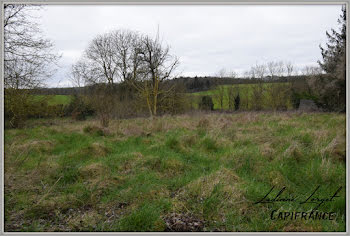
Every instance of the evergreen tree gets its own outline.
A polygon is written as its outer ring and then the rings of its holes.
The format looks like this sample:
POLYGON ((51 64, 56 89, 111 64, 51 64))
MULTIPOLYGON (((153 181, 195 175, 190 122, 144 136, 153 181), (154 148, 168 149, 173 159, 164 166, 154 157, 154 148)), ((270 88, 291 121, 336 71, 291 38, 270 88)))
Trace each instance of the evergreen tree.
POLYGON ((333 74, 337 74, 345 76, 345 63, 346 39, 346 9, 344 5, 342 8, 342 13, 337 21, 340 25, 340 33, 333 29, 329 33, 327 30, 326 34, 328 39, 328 43, 326 43, 326 49, 320 45, 321 52, 323 60, 323 62, 319 61, 318 62, 322 69, 327 73, 333 74), (343 73, 339 73, 340 66, 344 71, 343 73))
POLYGON ((239 110, 240 104, 240 97, 239 92, 234 101, 235 103, 235 109, 236 111, 239 110))
POLYGON ((323 61, 318 61, 321 68, 327 73, 326 76, 320 75, 316 82, 315 80, 313 91, 318 98, 319 106, 323 107, 324 110, 331 111, 341 111, 345 112, 346 108, 345 98, 346 100, 346 55, 346 9, 344 5, 342 8, 342 13, 339 18, 338 21, 340 28, 339 32, 331 28, 331 32, 326 32, 328 42, 325 47, 320 46, 323 61))

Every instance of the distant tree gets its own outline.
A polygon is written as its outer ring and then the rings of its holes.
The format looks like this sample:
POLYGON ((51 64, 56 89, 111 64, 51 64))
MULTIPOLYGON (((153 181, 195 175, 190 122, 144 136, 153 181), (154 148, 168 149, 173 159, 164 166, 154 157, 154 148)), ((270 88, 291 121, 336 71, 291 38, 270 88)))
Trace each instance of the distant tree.
POLYGON ((220 69, 215 75, 217 77, 222 78, 226 77, 227 73, 226 69, 224 68, 220 69))
POLYGON ((277 68, 277 63, 273 61, 269 62, 268 61, 267 66, 268 70, 270 75, 273 80, 275 76, 276 76, 277 68))
POLYGON ((201 99, 200 103, 199 104, 199 108, 202 110, 214 110, 214 104, 211 97, 209 96, 203 96, 201 99))
POLYGON ((284 66, 284 62, 282 61, 278 61, 276 64, 277 67, 276 68, 277 76, 280 77, 284 76, 285 70, 284 66))
POLYGON ((256 79, 257 79, 257 84, 252 85, 252 96, 249 98, 253 101, 251 103, 254 110, 260 110, 263 108, 264 98, 264 93, 265 89, 264 84, 264 79, 267 72, 267 68, 266 65, 262 64, 257 64, 251 68, 252 74, 257 77, 253 77, 256 79))
POLYGON ((251 67, 251 73, 253 78, 255 78, 259 80, 263 80, 265 77, 267 73, 267 66, 264 64, 256 64, 255 66, 251 67))
POLYGON ((234 103, 235 101, 235 109, 236 111, 239 110, 240 106, 240 97, 239 92, 235 98, 234 103))
POLYGON ((294 64, 293 66, 292 62, 288 61, 286 62, 285 63, 285 67, 287 74, 288 77, 292 76, 292 75, 294 71, 294 64))
POLYGON ((301 74, 307 76, 314 76, 322 74, 322 68, 319 66, 304 66, 301 70, 301 74))
POLYGON ((85 86, 90 80, 88 79, 90 75, 90 72, 87 64, 81 60, 71 66, 71 69, 69 77, 71 82, 74 87, 78 87, 79 88, 85 86))
POLYGON ((235 78, 237 77, 237 73, 233 70, 227 70, 224 68, 220 69, 216 74, 213 75, 219 78, 235 78))

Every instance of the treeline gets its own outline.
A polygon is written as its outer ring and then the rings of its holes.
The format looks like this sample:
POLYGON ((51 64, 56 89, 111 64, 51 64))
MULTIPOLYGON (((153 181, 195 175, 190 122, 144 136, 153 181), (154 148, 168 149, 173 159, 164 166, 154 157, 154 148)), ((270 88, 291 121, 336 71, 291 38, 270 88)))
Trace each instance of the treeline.
MULTIPOLYGON (((189 93, 205 91, 213 89, 217 86, 220 85, 245 84, 254 84, 260 81, 258 78, 237 78, 223 77, 205 76, 201 77, 197 76, 193 77, 185 77, 181 76, 173 79, 164 81, 164 83, 169 85, 176 86, 183 86, 185 90, 184 92, 189 93)), ((42 95, 69 95, 82 94, 89 90, 90 85, 82 87, 72 87, 50 88, 38 88, 32 89, 29 91, 33 94, 42 95)), ((301 79, 306 76, 300 75, 276 78, 266 77, 263 82, 270 83, 275 83, 286 82, 297 79, 301 79)), ((114 86, 124 86, 119 83, 115 83, 114 86)))

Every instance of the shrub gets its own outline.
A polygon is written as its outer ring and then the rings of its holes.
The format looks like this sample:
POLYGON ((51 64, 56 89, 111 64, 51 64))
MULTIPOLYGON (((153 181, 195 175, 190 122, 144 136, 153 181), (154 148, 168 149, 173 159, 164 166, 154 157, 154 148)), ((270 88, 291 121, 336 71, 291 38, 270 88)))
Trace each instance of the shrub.
POLYGON ((264 85, 262 82, 257 83, 259 84, 255 84, 251 86, 252 90, 252 96, 250 97, 251 101, 252 107, 254 110, 262 110, 264 105, 265 94, 265 90, 264 85))
POLYGON ((72 113, 72 119, 77 121, 81 121, 86 119, 86 117, 84 113, 83 112, 78 110, 74 110, 72 113))
POLYGON ((30 106, 29 96, 31 96, 25 90, 17 89, 6 89, 5 92, 5 101, 4 99, 5 110, 4 112, 5 118, 10 126, 10 127, 15 128, 20 128, 24 126, 27 119, 29 118, 31 109, 30 106))
POLYGON ((239 110, 240 104, 240 96, 238 93, 234 100, 235 108, 236 111, 239 110))
POLYGON ((88 125, 83 128, 84 133, 93 134, 99 136, 104 136, 107 132, 101 128, 100 128, 96 126, 88 125))
POLYGON ((73 116, 71 117, 75 120, 85 120, 87 115, 92 115, 94 112, 90 105, 86 102, 82 96, 74 95, 73 96, 72 100, 70 104, 64 108, 64 115, 69 116, 73 116))
POLYGON ((203 96, 199 104, 199 108, 202 110, 214 110, 214 105, 211 97, 209 96, 203 96))

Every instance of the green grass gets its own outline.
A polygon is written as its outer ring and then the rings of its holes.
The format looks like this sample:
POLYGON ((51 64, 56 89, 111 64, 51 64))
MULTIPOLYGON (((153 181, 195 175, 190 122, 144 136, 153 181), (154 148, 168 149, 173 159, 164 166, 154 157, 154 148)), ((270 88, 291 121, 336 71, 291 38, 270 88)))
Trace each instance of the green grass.
POLYGON ((57 121, 52 126, 42 125, 32 128, 5 130, 5 231, 167 231, 167 223, 174 212, 184 223, 178 230, 190 230, 189 222, 200 222, 199 231, 345 231, 345 115, 326 113, 272 113, 242 112, 233 114, 217 114, 187 115, 157 118, 153 120, 143 118, 113 121, 107 130, 98 128, 97 121, 92 120, 79 122, 57 121), (331 196, 339 186, 344 187, 335 201, 321 206, 319 210, 336 212, 337 216, 334 221, 326 220, 270 220, 271 211, 275 209, 283 211, 309 211, 312 206, 295 202, 289 203, 254 204, 274 186, 278 189, 286 186, 285 196, 296 196, 301 199, 306 197, 320 184, 318 197, 331 196))
POLYGON ((48 105, 57 105, 61 104, 63 105, 67 105, 71 102, 72 98, 70 95, 34 95, 34 101, 38 101, 44 99, 44 100, 48 99, 48 105))
MULTIPOLYGON (((255 110, 251 107, 255 102, 252 97, 253 87, 258 85, 256 84, 238 84, 234 85, 236 95, 239 91, 241 101, 240 110, 255 110)), ((216 88, 211 90, 193 93, 190 94, 193 95, 197 98, 197 102, 194 104, 195 108, 199 108, 198 107, 199 98, 203 96, 208 95, 212 97, 214 105, 214 109, 218 109, 229 110, 229 103, 227 93, 228 88, 233 85, 221 85, 225 90, 225 94, 223 100, 223 106, 222 108, 218 98, 215 96, 216 92, 216 88)), ((271 95, 271 90, 272 86, 280 85, 284 85, 287 87, 289 83, 263 83, 264 92, 263 105, 262 109, 273 109, 270 101, 276 99, 272 93, 271 95)), ((288 109, 292 109, 292 104, 290 100, 291 99, 287 99, 285 103, 288 109)))

